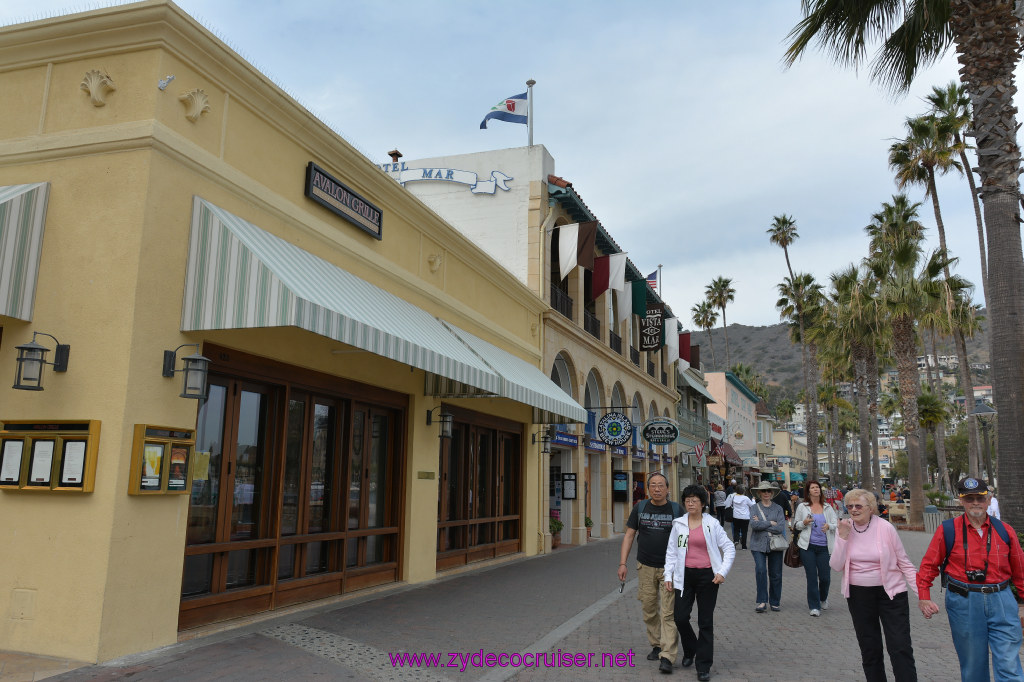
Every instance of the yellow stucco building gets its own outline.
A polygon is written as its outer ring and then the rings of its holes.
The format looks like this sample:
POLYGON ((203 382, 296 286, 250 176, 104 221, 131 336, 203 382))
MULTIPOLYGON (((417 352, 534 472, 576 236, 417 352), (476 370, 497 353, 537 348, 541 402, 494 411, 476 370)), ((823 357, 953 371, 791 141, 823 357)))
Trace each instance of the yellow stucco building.
POLYGON ((0 28, 0 305, 0 367, 12 378, 21 366, 30 391, 0 386, 0 543, 0 648, 97 662, 175 642, 179 629, 395 581, 424 582, 443 569, 515 553, 534 554, 543 549, 549 507, 540 448, 529 437, 541 424, 583 422, 586 412, 552 382, 543 366, 545 302, 175 5, 157 0, 0 28), (166 350, 173 373, 188 353, 210 359, 204 399, 187 399, 181 373, 165 376, 166 350), (66 369, 24 364, 39 355, 32 341, 46 348, 50 362, 68 345, 66 369), (439 439, 443 423, 450 414, 451 436, 439 439))

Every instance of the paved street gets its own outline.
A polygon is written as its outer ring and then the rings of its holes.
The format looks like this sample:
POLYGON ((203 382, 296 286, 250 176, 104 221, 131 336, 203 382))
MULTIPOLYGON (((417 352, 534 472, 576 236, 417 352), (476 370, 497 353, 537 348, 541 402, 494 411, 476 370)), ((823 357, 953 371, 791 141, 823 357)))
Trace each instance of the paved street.
MULTIPOLYGON (((322 606, 100 666, 89 666, 49 679, 60 680, 258 680, 329 679, 348 680, 553 680, 571 677, 599 680, 695 679, 694 670, 677 668, 673 677, 659 674, 656 663, 645 660, 649 648, 644 638, 633 571, 624 593, 620 595, 614 573, 618 560, 619 539, 593 541, 588 546, 558 549, 552 556, 517 560, 485 570, 443 579, 422 586, 402 587, 341 605, 322 606), (599 665, 601 653, 624 654, 633 649, 635 667, 526 669, 476 666, 434 669, 391 667, 388 653, 444 652, 442 663, 450 663, 449 653, 543 652, 595 653, 594 663, 599 665)), ((863 680, 858 649, 845 602, 839 594, 838 574, 833 573, 832 609, 819 618, 808 617, 803 569, 784 568, 782 612, 755 615, 753 562, 750 553, 742 550, 720 593, 716 615, 716 659, 711 678, 722 682, 757 680, 863 680)), ((944 612, 927 622, 920 614, 912 597, 912 634, 920 681, 946 682, 960 678, 944 612)), ((925 533, 900 532, 910 556, 917 563, 929 541, 925 533)))

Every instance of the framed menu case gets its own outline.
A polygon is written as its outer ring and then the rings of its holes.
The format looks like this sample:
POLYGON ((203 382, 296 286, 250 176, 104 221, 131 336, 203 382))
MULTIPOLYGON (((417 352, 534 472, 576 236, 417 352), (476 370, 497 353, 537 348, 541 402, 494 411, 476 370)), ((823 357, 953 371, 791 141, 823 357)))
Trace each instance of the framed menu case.
POLYGON ((175 494, 187 494, 191 486, 191 471, 194 457, 195 431, 191 429, 158 426, 145 424, 135 424, 129 487, 129 495, 175 494))
POLYGON ((67 492, 93 492, 101 422, 97 420, 60 420, 54 421, 6 420, 0 423, 0 490, 67 492))

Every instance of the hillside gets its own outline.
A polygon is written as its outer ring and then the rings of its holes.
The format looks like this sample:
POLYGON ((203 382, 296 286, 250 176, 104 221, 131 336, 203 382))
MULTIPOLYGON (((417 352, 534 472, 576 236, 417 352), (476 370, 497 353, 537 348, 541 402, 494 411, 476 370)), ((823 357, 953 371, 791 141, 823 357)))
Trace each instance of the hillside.
MULTIPOLYGON (((799 346, 790 341, 788 326, 781 323, 769 326, 750 326, 739 324, 728 324, 729 352, 732 365, 743 364, 752 366, 773 390, 769 402, 772 408, 777 400, 787 396, 793 399, 802 388, 801 352, 799 346)), ((701 357, 705 371, 725 370, 726 364, 725 339, 722 327, 712 329, 711 335, 717 367, 713 360, 707 332, 697 331, 692 333, 692 342, 701 345, 701 357)), ((967 349, 971 362, 989 362, 990 356, 984 320, 982 330, 971 339, 967 339, 967 349)), ((940 340, 936 348, 939 355, 956 354, 952 340, 940 340)), ((931 338, 927 344, 931 353, 931 338)), ((979 380, 988 381, 983 375, 979 380)))

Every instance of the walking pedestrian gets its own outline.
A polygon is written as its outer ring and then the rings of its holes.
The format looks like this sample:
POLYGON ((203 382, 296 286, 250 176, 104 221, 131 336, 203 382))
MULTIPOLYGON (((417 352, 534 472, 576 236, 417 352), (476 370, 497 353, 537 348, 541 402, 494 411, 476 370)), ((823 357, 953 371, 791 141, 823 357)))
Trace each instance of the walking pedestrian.
POLYGON ((994 489, 990 491, 989 499, 990 498, 987 510, 987 514, 996 519, 1001 519, 998 500, 995 495, 995 491, 994 489))
POLYGON ((787 520, 791 518, 792 514, 793 506, 791 503, 791 498, 789 492, 787 491, 785 483, 782 483, 779 490, 773 498, 773 502, 781 507, 787 520))
POLYGON ((806 496, 795 512, 793 524, 794 532, 798 534, 797 541, 807 583, 807 602, 810 616, 817 617, 821 615, 821 611, 829 608, 828 598, 830 589, 831 573, 829 561, 833 549, 838 519, 835 510, 823 500, 821 484, 813 479, 806 486, 806 496))
POLYGON ((910 561, 895 529, 889 522, 875 516, 877 505, 875 495, 863 489, 856 488, 846 493, 845 504, 851 518, 840 521, 830 565, 835 570, 842 572, 842 593, 846 598, 860 649, 866 682, 886 682, 883 654, 882 630, 885 634, 885 647, 888 651, 896 682, 914 682, 917 677, 910 632, 907 584, 917 594, 916 569, 910 561))
POLYGON ((762 614, 770 607, 772 611, 779 611, 781 607, 782 569, 783 550, 773 551, 770 545, 770 535, 779 535, 786 536, 786 523, 784 513, 780 506, 771 501, 777 489, 770 481, 763 481, 760 485, 752 489, 760 498, 751 514, 750 525, 751 530, 750 549, 754 560, 757 597, 755 611, 762 614))
POLYGON ((1023 641, 1024 605, 1017 601, 1009 587, 1013 583, 1019 599, 1024 598, 1024 556, 1015 529, 985 512, 989 503, 987 483, 968 476, 957 483, 957 494, 965 513, 958 518, 945 521, 936 531, 923 558, 917 577, 921 613, 929 619, 939 611, 938 606, 931 600, 930 589, 935 576, 941 574, 946 588, 945 605, 954 645, 958 656, 963 682, 989 679, 989 651, 996 680, 1024 680, 1019 652, 1023 641))
POLYGON ((747 540, 750 517, 750 510, 754 503, 745 493, 743 486, 738 485, 732 494, 726 498, 726 508, 732 511, 733 540, 738 548, 747 549, 747 540))
POLYGON ((714 505, 716 517, 723 526, 725 521, 725 501, 727 497, 723 486, 719 484, 714 494, 714 505))
POLYGON ((634 538, 638 538, 637 547, 638 598, 640 602, 648 640, 652 648, 646 659, 653 661, 661 659, 660 671, 672 673, 672 663, 676 657, 678 636, 673 618, 674 595, 672 589, 665 589, 664 566, 673 519, 684 515, 680 504, 667 500, 668 478, 660 473, 652 473, 647 480, 647 489, 651 498, 635 505, 628 518, 620 552, 620 562, 617 573, 619 581, 625 581, 627 574, 627 561, 634 538))
POLYGON ((687 486, 682 493, 686 515, 674 520, 667 550, 664 573, 667 589, 675 591, 674 620, 682 642, 682 668, 696 664, 697 679, 703 681, 709 680, 714 656, 714 614, 719 586, 723 583, 734 561, 736 549, 722 526, 713 516, 703 512, 708 500, 703 490, 696 486, 687 486), (690 617, 695 601, 697 606, 697 622, 699 634, 695 634, 690 622, 690 617))

